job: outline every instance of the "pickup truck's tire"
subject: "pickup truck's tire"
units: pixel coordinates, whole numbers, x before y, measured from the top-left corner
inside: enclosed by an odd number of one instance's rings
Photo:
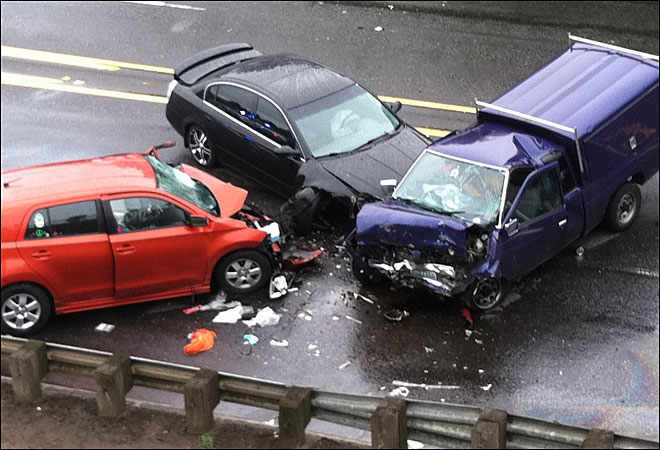
[[[473,283],[469,287],[463,294],[463,302],[466,307],[473,310],[486,311],[491,310],[500,304],[505,298],[509,289],[509,284],[507,280],[490,277],[480,277]]]
[[[50,299],[47,293],[42,289],[34,285],[22,283],[3,288],[1,296],[2,300],[1,302],[2,318],[0,322],[2,334],[9,334],[20,337],[27,337],[39,331],[48,321],[52,313],[52,308]]]
[[[383,282],[386,277],[381,273],[370,267],[362,257],[356,255],[352,257],[352,271],[356,279],[362,284],[366,286],[375,286]]]
[[[638,215],[641,205],[641,191],[639,185],[631,182],[627,182],[620,187],[614,194],[611,199],[606,213],[605,220],[606,224],[611,230],[619,232],[624,230],[630,227]]]

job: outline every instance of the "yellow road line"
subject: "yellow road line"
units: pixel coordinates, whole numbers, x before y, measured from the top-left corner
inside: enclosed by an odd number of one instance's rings
[[[435,102],[418,100],[401,98],[379,95],[378,98],[382,101],[388,103],[393,103],[399,100],[404,105],[433,109],[455,112],[470,113],[475,114],[477,110],[473,107],[469,107]]]
[[[160,96],[102,89],[84,87],[65,84],[60,80],[9,73],[1,72],[1,84],[6,85],[31,88],[42,89],[73,93],[121,99],[166,104],[168,99],[164,96]]]
[[[65,84],[65,80],[61,79],[32,76],[12,73],[1,72],[1,84],[5,85],[59,91],[79,94],[90,95],[121,99],[163,104],[167,104],[167,97],[162,96],[127,92],[92,88]],[[419,131],[429,136],[438,137],[443,137],[451,132],[448,130],[420,127],[414,127]]]
[[[126,62],[58,53],[7,46],[2,45],[1,48],[1,56],[29,60],[96,69],[98,70],[117,71],[121,68],[153,72],[167,74],[174,74],[174,69],[165,67],[138,64]],[[476,109],[472,107],[435,102],[394,97],[381,95],[379,98],[382,102],[392,103],[399,101],[404,105],[455,112],[468,113],[476,114]]]
[[[1,56],[35,61],[44,62],[102,70],[115,71],[121,68],[168,74],[174,74],[174,70],[170,68],[157,66],[145,65],[119,61],[65,54],[7,46],[1,46]]]

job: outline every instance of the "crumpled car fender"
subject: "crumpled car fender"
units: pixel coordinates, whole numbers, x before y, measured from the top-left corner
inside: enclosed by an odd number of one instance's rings
[[[501,251],[501,247],[499,244],[500,230],[495,229],[490,235],[487,259],[481,264],[474,269],[473,273],[478,276],[501,278],[502,276],[501,261],[502,256]]]
[[[358,196],[349,186],[339,180],[327,171],[315,160],[310,160],[302,165],[299,170],[297,176],[297,180],[298,191],[304,188],[314,188],[321,191],[324,191],[332,195],[343,196],[354,199]]]

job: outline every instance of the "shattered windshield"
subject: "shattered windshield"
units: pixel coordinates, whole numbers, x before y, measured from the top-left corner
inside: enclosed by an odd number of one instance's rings
[[[145,155],[145,157],[152,167],[156,175],[158,187],[163,190],[187,201],[195,205],[216,216],[220,215],[218,203],[210,190],[202,183],[192,179],[189,175],[158,160],[155,156]]]
[[[426,151],[418,160],[394,193],[395,198],[414,203],[423,208],[430,209],[436,212],[460,218],[473,223],[485,225],[494,222],[498,219],[506,173],[504,169],[488,167],[443,156],[434,152]]]
[[[350,152],[376,139],[395,132],[400,124],[397,118],[372,95],[356,84],[346,89],[293,110],[292,115],[310,151],[314,157],[319,157]]]

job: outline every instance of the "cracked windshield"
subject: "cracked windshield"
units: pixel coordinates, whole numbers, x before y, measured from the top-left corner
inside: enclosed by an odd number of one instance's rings
[[[412,202],[424,208],[429,209],[466,220],[476,224],[489,224],[495,222],[499,214],[502,192],[505,179],[506,171],[456,160],[427,151],[417,162],[398,188],[396,192],[396,198]]]

